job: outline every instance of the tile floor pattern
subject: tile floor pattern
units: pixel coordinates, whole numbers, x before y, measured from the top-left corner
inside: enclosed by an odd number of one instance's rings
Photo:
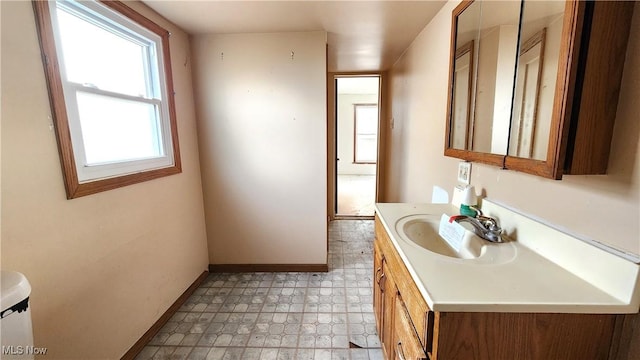
[[[265,273],[211,274],[162,329],[143,349],[136,359],[268,359],[377,360],[383,358],[376,332],[372,304],[373,220],[341,220],[332,222],[329,227],[329,273]],[[360,347],[356,349],[350,342]]]

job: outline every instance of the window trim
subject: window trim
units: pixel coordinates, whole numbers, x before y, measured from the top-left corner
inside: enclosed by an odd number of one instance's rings
[[[379,115],[379,111],[380,111],[378,103],[353,103],[353,115],[354,119],[353,132],[353,164],[377,164],[377,161],[358,161],[357,156],[357,141],[358,137],[357,128],[357,111],[358,107],[376,107],[378,110],[378,128],[380,123]],[[376,132],[376,143],[378,143],[378,135]],[[377,159],[377,153],[376,156]]]
[[[169,43],[169,32],[123,3],[118,1],[98,1],[103,5],[127,18],[161,38],[162,49],[157,51],[162,53],[166,91],[166,100],[169,118],[170,141],[173,151],[173,165],[122,175],[83,182],[79,181],[77,170],[63,88],[53,31],[48,1],[32,0],[34,10],[46,80],[48,85],[49,97],[66,191],[67,199],[72,199],[143,182],[182,172],[179,146]]]

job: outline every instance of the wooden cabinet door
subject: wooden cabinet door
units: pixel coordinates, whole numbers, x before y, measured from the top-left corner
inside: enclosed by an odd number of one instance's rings
[[[374,243],[374,280],[373,291],[374,311],[378,333],[385,359],[393,359],[395,356],[393,330],[393,322],[395,298],[398,290],[395,282],[389,271],[389,266],[383,253],[379,243],[379,238]]]
[[[380,338],[382,340],[383,328],[383,312],[384,304],[383,300],[384,298],[381,285],[384,280],[383,265],[383,256],[376,242],[374,245],[374,253],[373,296],[373,305],[377,331]]]
[[[395,302],[394,329],[394,345],[395,355],[394,359],[399,360],[426,360],[427,356],[424,351],[416,333],[408,311],[400,293],[398,293]]]
[[[382,281],[383,295],[383,299],[382,334],[380,339],[382,344],[383,351],[385,354],[385,359],[395,359],[394,332],[394,328],[395,302],[398,291],[394,278],[386,269],[386,261],[382,260],[384,276]]]

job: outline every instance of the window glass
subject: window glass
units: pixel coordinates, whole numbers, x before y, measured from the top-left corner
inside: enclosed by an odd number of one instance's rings
[[[75,11],[71,12],[67,6],[58,6],[57,17],[64,66],[67,81],[101,89],[135,96],[152,97],[151,90],[147,85],[148,47],[122,33],[118,33],[114,25],[108,30],[93,21],[89,21],[86,15]]]
[[[355,105],[355,162],[371,163],[375,163],[377,158],[377,140],[378,118],[378,109],[377,105]]]
[[[77,98],[79,115],[87,165],[158,157],[163,155],[162,146],[156,108],[151,104],[126,100],[87,93],[77,92]]]

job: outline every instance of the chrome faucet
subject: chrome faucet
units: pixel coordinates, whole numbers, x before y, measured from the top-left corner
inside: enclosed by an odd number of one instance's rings
[[[475,233],[480,237],[491,242],[500,243],[504,241],[501,236],[502,230],[499,226],[496,219],[488,216],[483,215],[479,208],[473,208],[478,214],[474,217],[463,215],[450,216],[449,222],[455,221],[459,223],[464,222],[470,223],[473,227]]]

